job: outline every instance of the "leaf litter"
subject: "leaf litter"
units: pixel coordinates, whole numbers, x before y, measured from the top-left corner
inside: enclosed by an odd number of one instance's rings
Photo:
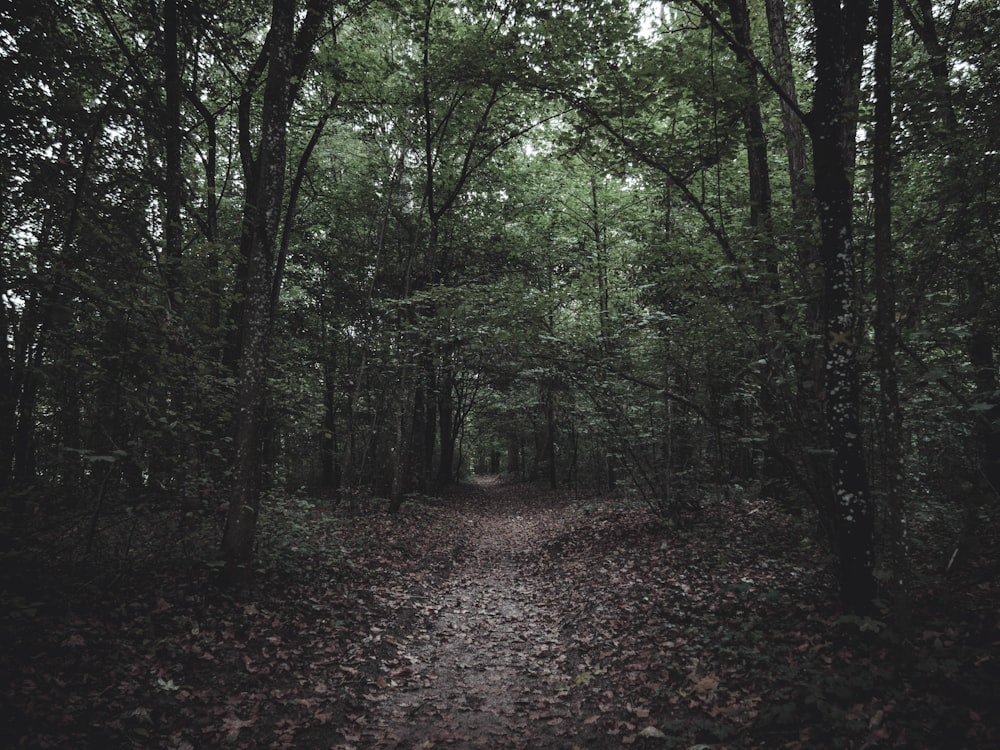
[[[0,623],[6,649],[0,657],[0,746],[15,748],[342,748],[750,748],[994,747],[998,741],[997,581],[941,582],[924,570],[924,587],[914,606],[921,625],[910,644],[894,643],[883,623],[838,617],[827,561],[797,520],[767,501],[721,500],[706,504],[690,530],[678,531],[649,511],[614,498],[545,491],[532,484],[477,481],[441,499],[414,498],[395,516],[378,509],[354,517],[314,509],[291,543],[264,554],[255,590],[242,596],[222,594],[212,586],[207,565],[146,566],[86,585],[57,568],[36,569],[30,606],[10,607]],[[7,597],[15,585],[3,578]]]

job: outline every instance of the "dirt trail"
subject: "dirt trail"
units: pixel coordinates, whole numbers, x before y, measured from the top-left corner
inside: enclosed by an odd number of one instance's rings
[[[495,488],[483,483],[484,507],[465,511],[456,520],[455,536],[472,546],[461,565],[419,605],[422,620],[399,644],[403,668],[385,691],[377,717],[360,744],[365,747],[406,748],[474,748],[502,746],[506,748],[569,748],[591,746],[582,734],[590,728],[575,719],[571,695],[574,678],[566,672],[560,619],[524,562],[560,525],[558,509],[496,503]]]

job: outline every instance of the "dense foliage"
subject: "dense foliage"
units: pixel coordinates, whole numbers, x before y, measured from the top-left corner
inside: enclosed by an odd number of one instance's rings
[[[244,582],[252,563],[262,495],[300,489],[353,508],[367,496],[385,497],[396,510],[408,495],[431,494],[471,473],[498,473],[627,492],[679,526],[697,519],[702,498],[720,486],[739,486],[816,519],[837,559],[842,605],[859,616],[888,605],[905,628],[905,515],[942,502],[962,521],[948,568],[976,561],[979,530],[996,516],[1000,469],[996,341],[998,294],[989,272],[997,254],[998,9],[988,2],[882,4],[876,46],[872,8],[830,2],[478,2],[155,2],[16,2],[1,11],[0,212],[0,481],[7,533],[16,541],[40,523],[66,524],[66,560],[109,554],[123,528],[160,513],[163,540],[186,522],[221,521],[228,581]],[[138,552],[131,538],[118,555]]]

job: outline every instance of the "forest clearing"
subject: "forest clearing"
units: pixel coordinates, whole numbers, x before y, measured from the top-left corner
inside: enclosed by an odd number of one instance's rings
[[[811,525],[762,500],[707,497],[699,520],[687,529],[675,528],[647,509],[622,499],[486,478],[462,485],[443,499],[413,498],[395,516],[376,506],[363,513],[331,512],[302,501],[297,512],[264,520],[275,543],[264,554],[253,595],[228,596],[212,586],[210,566],[179,559],[174,567],[140,562],[121,570],[65,571],[52,564],[46,578],[21,579],[10,569],[1,584],[27,589],[27,597],[2,617],[2,745],[11,748],[290,748],[316,750],[380,748],[845,748],[995,748],[1000,714],[1000,579],[942,573],[949,549],[928,545],[931,517],[913,525],[920,560],[912,639],[901,643],[883,620],[841,616],[828,560],[808,537]]]

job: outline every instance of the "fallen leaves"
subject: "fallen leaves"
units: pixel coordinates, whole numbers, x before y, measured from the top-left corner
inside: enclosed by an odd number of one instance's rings
[[[715,675],[706,675],[706,676],[696,679],[690,688],[678,690],[681,694],[686,696],[692,694],[707,694],[716,690],[720,685],[720,680]]]
[[[222,726],[222,731],[225,736],[225,741],[229,743],[235,742],[238,738],[241,730],[245,728],[254,726],[254,720],[244,720],[232,715],[228,715],[223,721]]]
[[[296,748],[490,747],[502,739],[507,747],[793,748],[924,746],[994,747],[997,737],[995,608],[983,607],[978,634],[943,616],[916,631],[914,670],[900,674],[877,622],[849,623],[830,609],[832,582],[817,551],[801,544],[802,530],[767,503],[721,503],[708,509],[692,531],[673,532],[644,510],[613,502],[583,505],[531,486],[497,484],[435,506],[407,503],[401,516],[312,517],[306,550],[272,560],[251,600],[227,597],[209,587],[209,568],[139,570],[103,593],[76,599],[72,611],[7,618],[14,647],[1,656],[4,745],[81,746],[190,750],[195,747]],[[997,592],[974,590],[984,600]]]

